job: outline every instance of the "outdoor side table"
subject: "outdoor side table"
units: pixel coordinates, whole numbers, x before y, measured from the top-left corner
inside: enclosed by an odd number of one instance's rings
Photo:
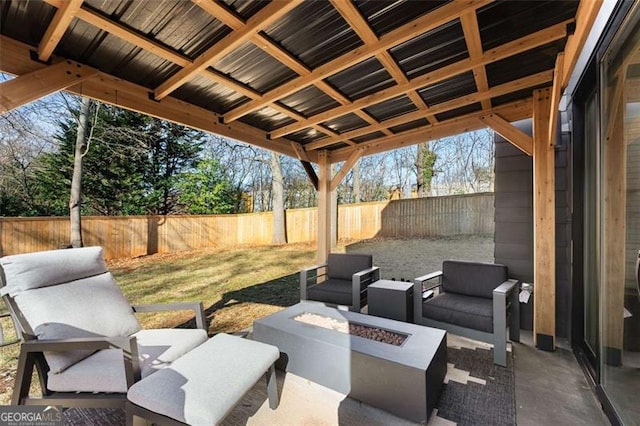
[[[368,314],[380,317],[392,319],[405,322],[413,322],[413,303],[412,299],[413,293],[413,283],[387,280],[379,280],[368,286],[367,294],[368,304]]]

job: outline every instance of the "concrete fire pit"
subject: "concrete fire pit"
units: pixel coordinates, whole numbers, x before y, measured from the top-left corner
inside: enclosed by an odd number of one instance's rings
[[[399,416],[417,422],[426,422],[439,397],[446,372],[446,332],[441,330],[327,307],[317,302],[302,302],[289,308],[254,322],[254,339],[277,346],[281,353],[280,361],[276,364],[279,368],[345,394],[351,397]],[[303,314],[314,314],[361,328],[373,327],[401,336],[401,345],[380,342],[300,321]]]

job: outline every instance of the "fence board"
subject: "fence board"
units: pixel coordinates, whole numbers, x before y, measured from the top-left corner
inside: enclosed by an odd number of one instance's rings
[[[128,258],[157,253],[165,253],[213,247],[229,247],[243,245],[261,245],[270,244],[272,240],[273,220],[272,214],[268,212],[236,215],[202,215],[99,217],[82,217],[83,238],[86,246],[97,245],[104,246],[106,259]],[[340,205],[338,209],[338,239],[343,240],[362,240],[379,236],[409,238],[413,237],[446,236],[458,234],[494,234],[494,194],[488,193],[456,196],[438,197]],[[69,241],[69,220],[65,217],[48,217],[44,218],[0,218],[0,256],[68,247]],[[286,210],[287,241],[291,243],[315,242],[317,230],[317,210],[313,208]]]

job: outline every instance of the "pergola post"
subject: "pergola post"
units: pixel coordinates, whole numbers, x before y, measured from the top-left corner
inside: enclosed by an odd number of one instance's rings
[[[551,108],[551,89],[538,89],[533,92],[533,144],[534,240],[534,283],[535,287],[534,310],[534,343],[539,349],[551,351],[555,349],[555,307],[556,303],[555,244],[555,154],[553,142],[549,137],[550,114],[557,114],[556,110]]]
[[[331,206],[332,202],[331,191],[331,165],[329,159],[329,154],[327,150],[321,150],[318,155],[318,224],[317,247],[317,264],[325,263],[328,255],[331,249],[331,234],[332,210]]]

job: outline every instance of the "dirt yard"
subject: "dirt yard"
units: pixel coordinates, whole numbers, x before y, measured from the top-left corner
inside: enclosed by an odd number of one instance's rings
[[[381,267],[381,278],[410,281],[419,276],[441,269],[442,261],[448,259],[482,261],[493,262],[494,248],[493,236],[455,236],[423,239],[373,239],[350,244],[345,247],[346,253],[365,253],[373,255],[375,265]]]

